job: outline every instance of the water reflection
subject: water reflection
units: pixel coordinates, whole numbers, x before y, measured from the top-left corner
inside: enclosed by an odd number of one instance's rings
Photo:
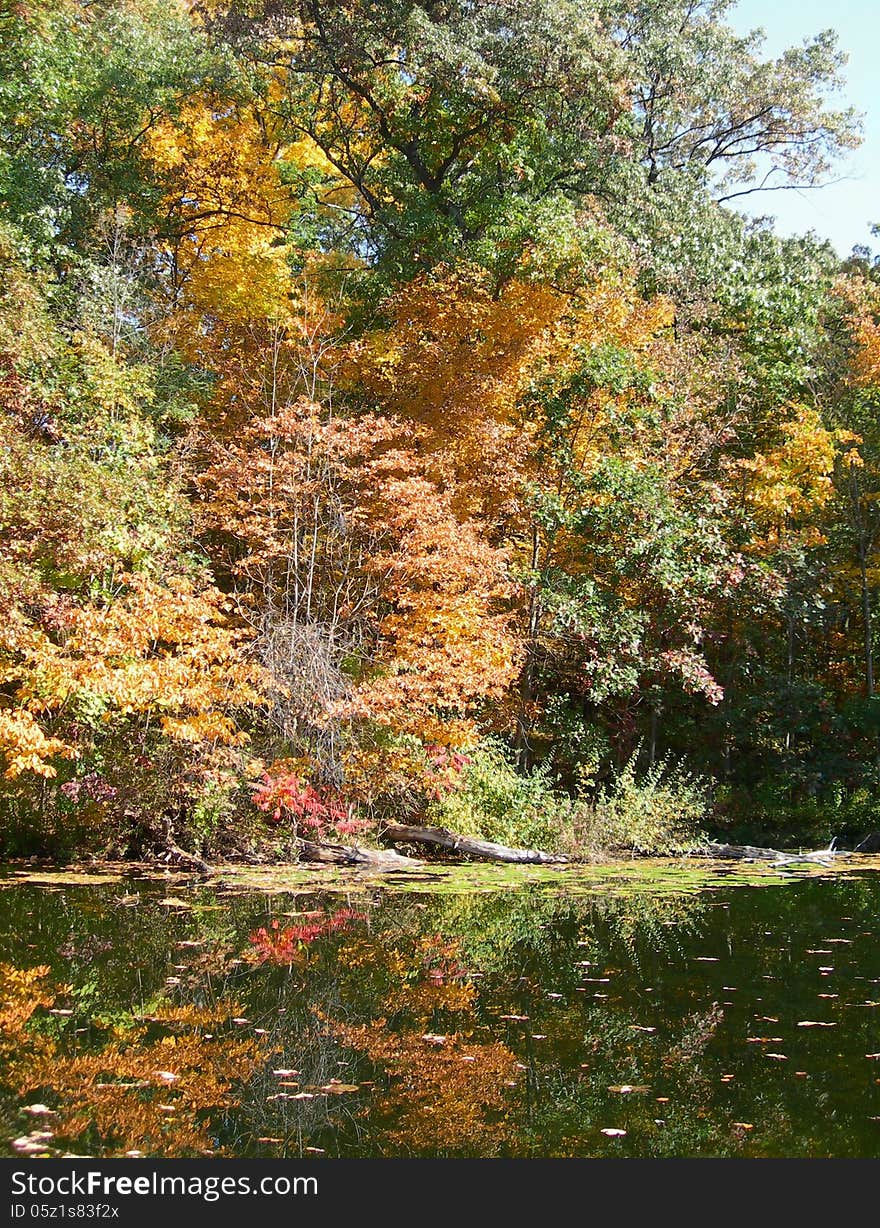
[[[8,883],[1,892],[0,1125],[5,1153],[103,1155],[876,1155],[880,1149],[880,958],[877,954],[878,881],[869,875],[836,881],[804,881],[777,887],[581,896],[540,885],[509,891],[433,895],[361,889],[348,898],[304,890],[273,895],[151,883],[50,888]]]

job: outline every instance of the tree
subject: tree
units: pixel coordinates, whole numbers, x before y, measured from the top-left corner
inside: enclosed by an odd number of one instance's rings
[[[601,7],[613,39],[626,54],[632,85],[631,136],[650,185],[692,171],[711,185],[716,200],[725,201],[749,191],[773,190],[780,187],[814,187],[828,174],[838,154],[858,143],[857,115],[853,110],[829,110],[824,96],[840,90],[846,57],[838,51],[835,33],[829,29],[769,62],[760,58],[763,30],[740,36],[724,22],[733,0],[635,0],[612,0]]]

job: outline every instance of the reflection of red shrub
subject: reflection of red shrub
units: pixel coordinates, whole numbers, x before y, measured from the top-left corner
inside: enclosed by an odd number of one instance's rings
[[[328,790],[316,790],[310,783],[301,781],[297,775],[290,773],[273,776],[266,772],[251,798],[257,807],[269,815],[270,821],[277,824],[287,815],[293,819],[297,829],[304,828],[304,833],[322,840],[330,827],[339,835],[355,835],[369,828],[369,823],[352,815],[342,798]]]
[[[422,961],[422,973],[425,978],[435,984],[440,984],[450,981],[467,979],[470,974],[460,961],[460,947],[457,941],[444,942],[442,935],[436,934],[423,941],[427,949]]]
[[[249,940],[259,961],[280,964],[291,964],[300,949],[318,938],[348,927],[355,923],[366,919],[366,915],[344,907],[330,915],[312,923],[289,926],[282,929],[278,920],[273,920],[268,928],[261,927],[249,935]]]

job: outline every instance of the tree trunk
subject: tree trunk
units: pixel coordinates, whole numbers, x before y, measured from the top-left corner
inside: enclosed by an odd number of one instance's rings
[[[570,860],[567,856],[550,854],[539,850],[506,847],[497,843],[464,836],[439,827],[424,827],[390,823],[384,827],[382,834],[392,842],[419,843],[441,847],[457,853],[491,861],[516,864],[563,864]]]
[[[311,841],[301,838],[298,841],[300,859],[304,861],[355,866],[362,865],[387,870],[419,868],[423,864],[419,861],[402,855],[393,850],[382,850]]]
[[[864,635],[864,647],[866,688],[867,698],[873,698],[875,689],[874,684],[873,653],[871,619],[870,591],[868,586],[866,553],[863,535],[860,533],[859,550],[859,559]]]
[[[752,846],[727,845],[711,842],[703,847],[694,849],[691,855],[728,860],[756,860],[780,862],[784,863],[788,862],[809,861],[827,865],[827,859],[841,855],[844,851],[834,848],[834,840],[831,847],[806,853],[787,853],[776,849]]]
[[[867,698],[873,698],[875,689],[874,684],[873,651],[871,620],[871,603],[867,572],[868,544],[856,472],[856,466],[850,463],[850,497],[852,514],[857,540],[857,553],[860,577],[866,690]]]
[[[531,565],[533,577],[529,600],[528,623],[524,660],[519,681],[520,710],[517,717],[516,750],[517,765],[524,773],[530,769],[532,760],[529,738],[531,730],[531,709],[534,699],[534,683],[535,653],[540,614],[540,598],[534,580],[534,574],[539,566],[540,538],[537,526],[532,526]]]

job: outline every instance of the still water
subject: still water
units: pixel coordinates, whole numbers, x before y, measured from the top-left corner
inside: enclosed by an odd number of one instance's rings
[[[178,878],[25,874],[11,869],[0,878],[0,1148],[5,1155],[294,1156],[880,1156],[880,876],[875,868],[832,874],[645,864],[624,871],[440,871],[400,882],[300,872],[206,884]]]

